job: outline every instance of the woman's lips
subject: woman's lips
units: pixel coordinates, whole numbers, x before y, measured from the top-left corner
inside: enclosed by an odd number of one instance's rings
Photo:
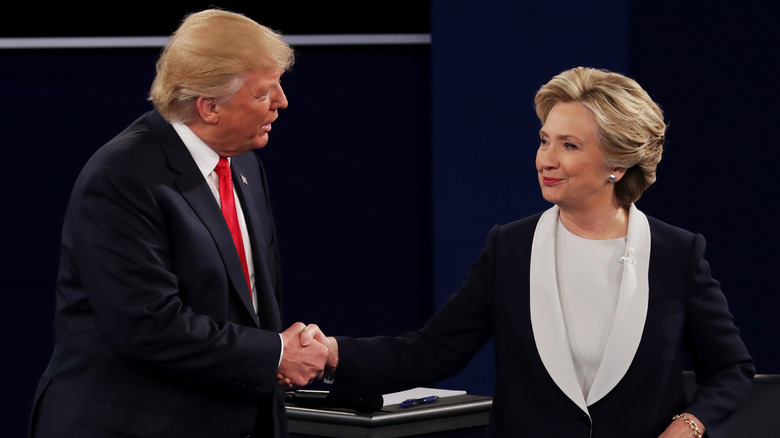
[[[542,177],[542,180],[545,185],[552,185],[558,182],[562,181],[562,179],[555,178],[549,177]]]

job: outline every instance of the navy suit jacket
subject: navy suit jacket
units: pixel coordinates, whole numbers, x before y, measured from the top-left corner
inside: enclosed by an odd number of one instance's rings
[[[555,438],[611,438],[622,436],[637,438],[657,438],[678,413],[691,412],[707,425],[710,438],[722,437],[730,415],[748,395],[754,372],[752,361],[740,337],[717,281],[713,280],[704,256],[705,244],[703,237],[666,224],[649,217],[650,241],[648,310],[637,350],[624,376],[604,397],[587,407],[589,415],[567,396],[550,376],[539,353],[532,325],[529,292],[530,263],[535,230],[540,214],[491,229],[485,248],[470,269],[467,280],[422,330],[395,337],[338,338],[340,360],[331,392],[332,397],[351,397],[392,392],[418,386],[427,386],[443,378],[457,374],[481,346],[492,336],[495,342],[496,366],[496,384],[489,426],[490,437]],[[683,349],[689,353],[700,387],[691,404],[687,403],[683,387]]]
[[[195,438],[267,436],[286,436],[282,388],[275,381],[281,345],[279,253],[264,171],[256,154],[248,153],[231,158],[234,183],[246,218],[254,260],[258,313],[254,311],[239,258],[220,208],[187,148],[173,129],[155,110],[142,116],[92,156],[77,179],[65,217],[56,294],[55,326],[56,334],[53,354],[37,388],[31,422],[32,437],[180,437]]]

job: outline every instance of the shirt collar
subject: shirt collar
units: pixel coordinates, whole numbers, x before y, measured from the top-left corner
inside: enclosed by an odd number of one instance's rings
[[[187,148],[205,179],[215,168],[219,160],[220,156],[210,147],[204,142],[188,127],[184,124],[179,122],[175,122],[171,124]]]

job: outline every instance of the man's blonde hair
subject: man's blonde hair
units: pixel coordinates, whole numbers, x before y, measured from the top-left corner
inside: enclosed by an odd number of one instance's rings
[[[282,72],[288,70],[294,62],[294,52],[278,33],[240,14],[216,9],[209,9],[187,16],[163,50],[156,66],[156,75],[150,91],[149,99],[168,122],[188,122],[195,116],[195,100],[199,97],[206,97],[218,100],[227,100],[242,86],[246,73],[255,70]]]

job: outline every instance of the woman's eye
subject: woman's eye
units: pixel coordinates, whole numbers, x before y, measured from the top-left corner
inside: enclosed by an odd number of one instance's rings
[[[540,147],[543,146],[547,145],[547,141],[543,138],[540,138],[539,141]]]
[[[569,149],[577,149],[577,146],[571,143],[564,143],[564,148]]]

